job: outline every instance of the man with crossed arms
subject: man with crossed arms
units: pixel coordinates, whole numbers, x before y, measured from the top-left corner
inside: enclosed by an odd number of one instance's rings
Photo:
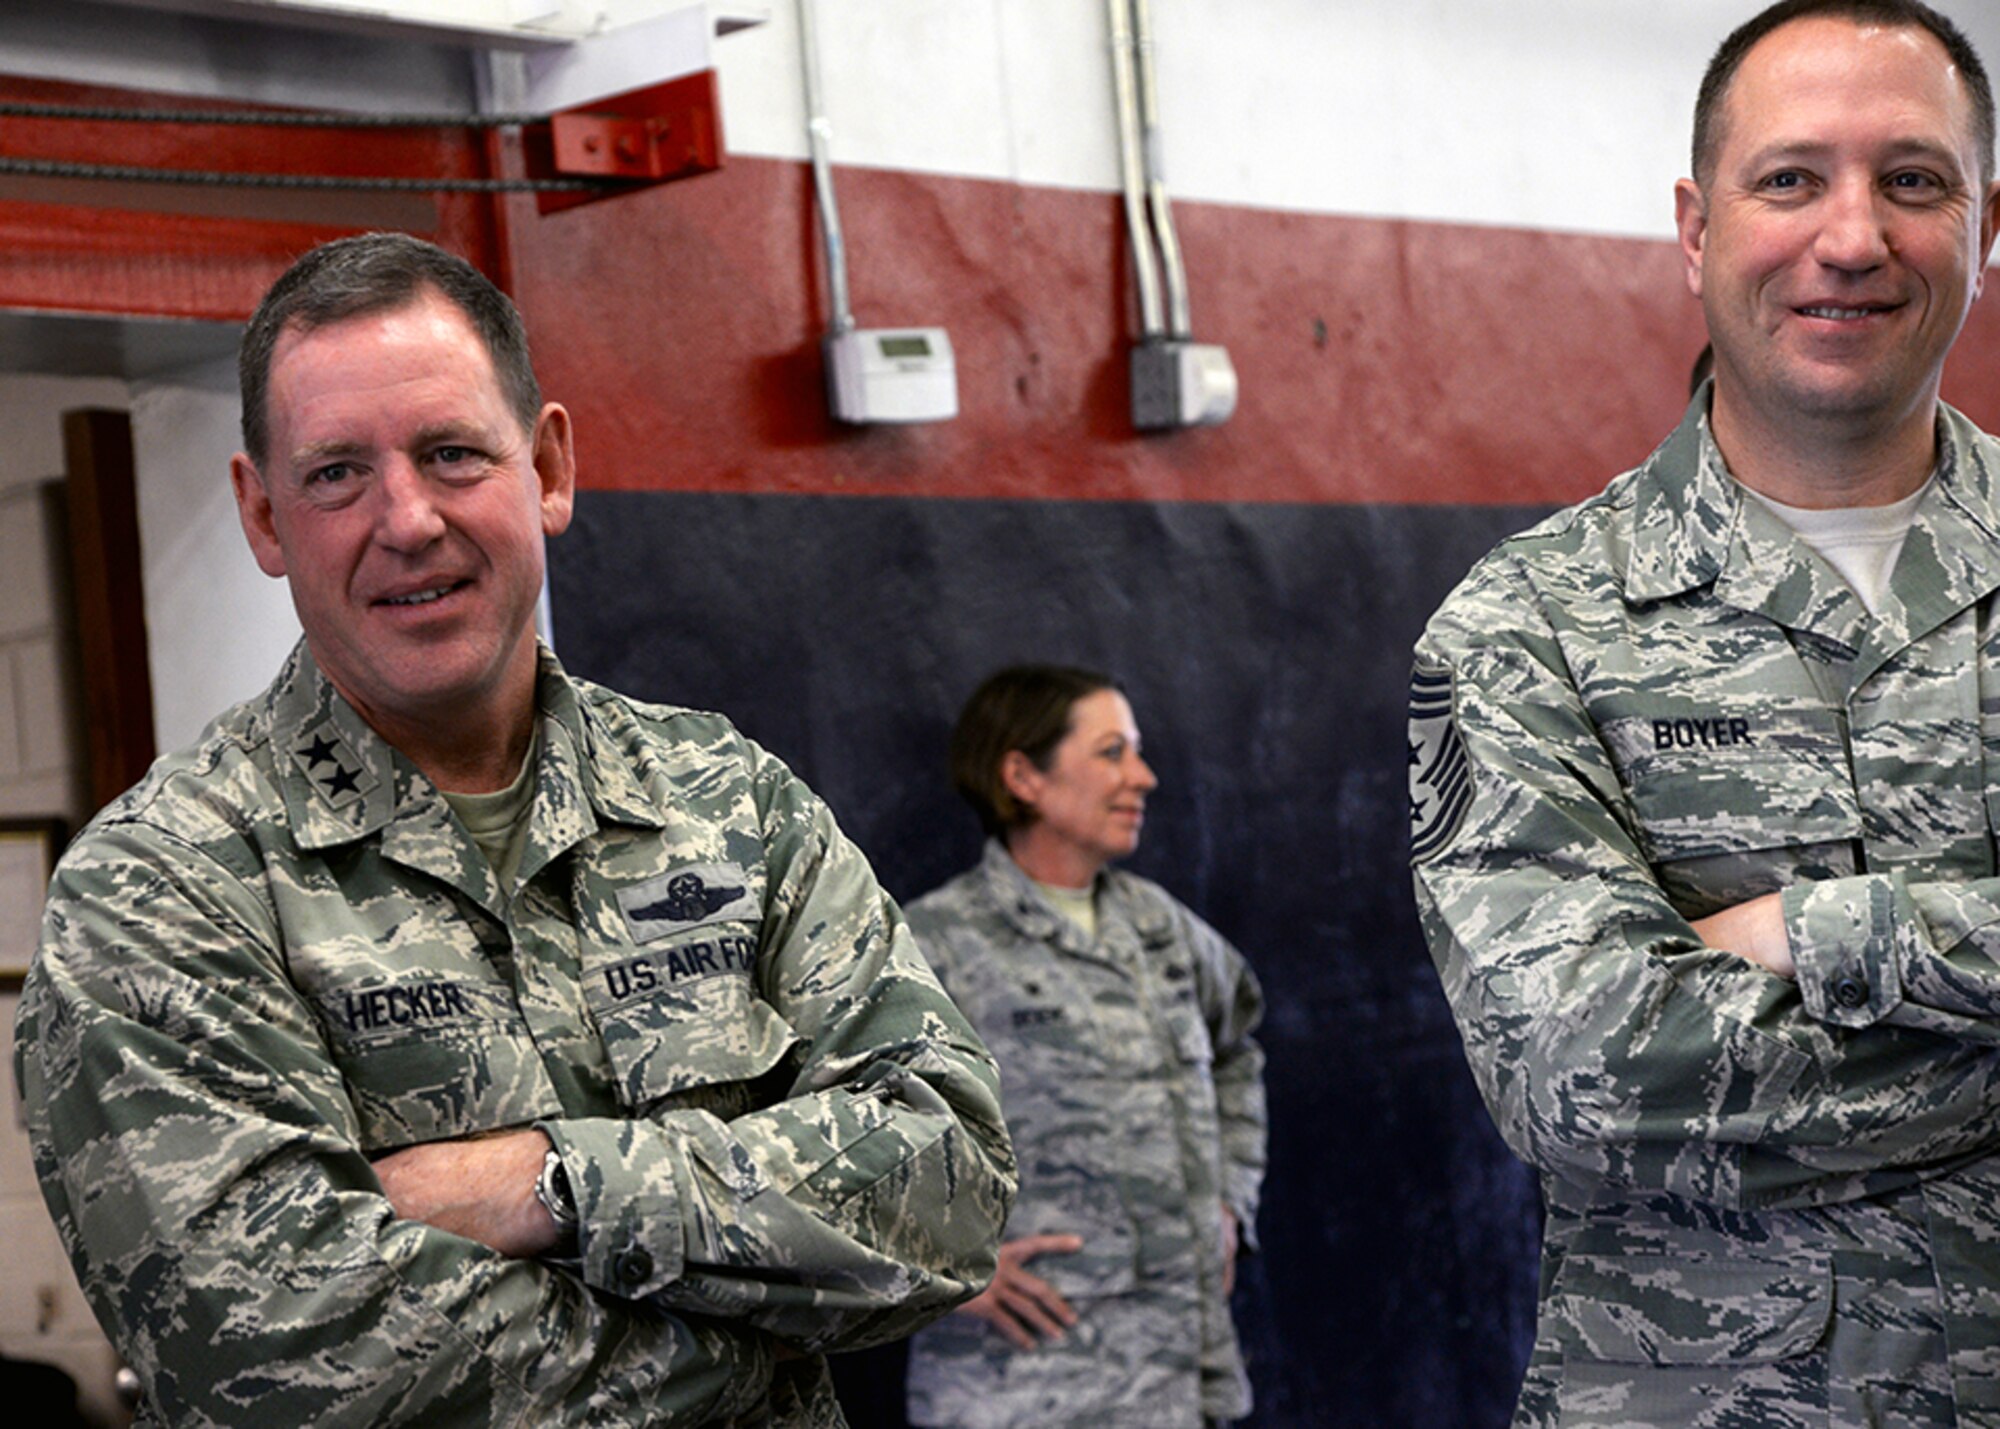
[[[638,703],[567,675],[532,631],[545,542],[568,524],[575,482],[569,414],[540,397],[513,305],[465,262],[402,235],[368,235],[313,250],[277,283],[248,327],[242,357],[245,450],[231,468],[243,526],[261,568],[288,581],[305,636],[266,694],[235,708],[90,823],[60,863],[17,1023],[17,1065],[43,1190],[94,1311],[145,1387],[141,1423],[264,1425],[840,1425],[822,1352],[899,1337],[972,1294],[989,1278],[1014,1181],[992,1062],[926,967],[900,914],[819,800],[781,763],[716,716]]]
[[[1714,345],[1715,368],[1678,429],[1641,467],[1485,557],[1432,619],[1417,649],[1412,724],[1413,862],[1422,921],[1484,1098],[1513,1150],[1540,1170],[1547,1209],[1539,1323],[1516,1426],[1913,1426],[2000,1429],[2000,639],[2000,444],[1938,400],[1940,371],[1983,281],[1996,218],[1993,95],[1981,62],[1950,22],[1913,0],[1787,0],[1745,23],[1715,54],[1696,105],[1693,176],[1675,190],[1680,245]]]

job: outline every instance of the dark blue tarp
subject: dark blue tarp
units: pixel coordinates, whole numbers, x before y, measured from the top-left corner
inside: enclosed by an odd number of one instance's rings
[[[551,555],[555,645],[572,671],[641,698],[720,710],[794,766],[826,798],[897,897],[921,894],[976,858],[977,824],[948,788],[943,766],[950,721],[977,680],[999,664],[1032,658],[1108,668],[1126,684],[1160,785],[1133,868],[1167,885],[1244,949],[1266,988],[1272,1161],[1261,1225],[1265,1254],[1246,1264],[1236,1302],[1259,1402],[1255,1425],[1501,1429],[1531,1337],[1538,1213],[1531,1176],[1502,1147],[1479,1103],[1416,925],[1406,865],[1408,651],[1426,616],[1479,554],[1544,511],[1506,508],[1015,502],[588,492]],[[857,1429],[896,1424],[893,1355],[844,1367],[842,1390]]]

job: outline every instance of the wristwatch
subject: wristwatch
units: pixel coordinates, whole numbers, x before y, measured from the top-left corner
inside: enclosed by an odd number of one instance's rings
[[[579,1215],[567,1171],[560,1154],[552,1147],[546,1153],[542,1167],[534,1186],[535,1196],[554,1221],[559,1231],[573,1236],[579,1224]]]

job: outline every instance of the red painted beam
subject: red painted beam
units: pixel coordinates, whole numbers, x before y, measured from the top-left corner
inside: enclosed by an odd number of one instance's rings
[[[384,195],[345,191],[282,191],[0,175],[0,307],[166,317],[242,320],[290,260],[310,245],[344,233],[386,226],[420,232],[497,276],[504,273],[497,206],[482,195]],[[459,129],[353,130],[10,117],[0,125],[0,156],[107,166],[270,173],[488,178],[500,150],[482,132]],[[257,111],[255,106],[51,81],[0,77],[0,100],[113,108]]]
[[[630,181],[594,193],[538,192],[537,209],[543,215],[588,203],[629,195],[646,187],[715,171],[723,165],[722,128],[716,72],[703,70],[555,114],[547,122],[525,126],[521,133],[522,166],[528,178],[590,177]]]

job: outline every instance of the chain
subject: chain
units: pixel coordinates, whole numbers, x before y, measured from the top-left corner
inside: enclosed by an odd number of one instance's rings
[[[127,109],[21,102],[0,102],[0,117],[70,119],[110,122],[330,128],[458,128],[483,129],[516,127],[549,121],[550,114],[364,114],[325,112],[162,109]]]
[[[165,169],[0,157],[0,173],[40,177],[275,189],[474,193],[561,191],[599,191],[617,186],[617,180],[428,178],[324,175]]]

